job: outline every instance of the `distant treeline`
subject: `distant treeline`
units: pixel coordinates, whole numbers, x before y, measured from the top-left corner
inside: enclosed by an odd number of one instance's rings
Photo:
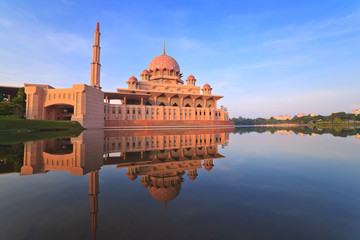
[[[349,124],[357,122],[360,123],[360,115],[358,115],[343,112],[335,113],[328,116],[316,115],[318,116],[311,116],[309,115],[298,118],[297,115],[290,120],[278,120],[272,117],[271,119],[259,118],[254,119],[241,117],[235,118],[230,119],[234,121],[235,125],[254,125],[277,124],[338,124],[349,123]]]

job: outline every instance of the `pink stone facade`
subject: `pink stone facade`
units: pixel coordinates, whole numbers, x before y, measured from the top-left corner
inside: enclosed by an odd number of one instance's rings
[[[91,64],[90,86],[83,84],[77,84],[67,89],[55,89],[48,85],[25,84],[25,90],[27,97],[26,118],[31,119],[70,120],[77,121],[87,128],[95,128],[134,127],[138,126],[147,127],[161,126],[186,127],[196,126],[200,127],[211,126],[225,126],[234,125],[229,120],[228,112],[217,108],[217,101],[224,96],[212,94],[212,87],[207,83],[201,88],[196,85],[196,78],[190,74],[184,85],[179,65],[175,59],[165,54],[165,43],[163,54],[154,58],[149,65],[140,75],[140,82],[134,75],[126,82],[129,88],[118,88],[116,92],[101,91],[100,80],[100,28],[98,23],[94,34],[93,57]],[[113,100],[120,100],[120,104],[112,104]]]

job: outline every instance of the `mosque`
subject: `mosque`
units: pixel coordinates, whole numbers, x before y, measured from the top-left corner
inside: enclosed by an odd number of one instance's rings
[[[189,75],[186,80],[186,85],[182,79],[183,74],[177,61],[165,53],[165,42],[164,45],[163,54],[156,57],[151,61],[147,69],[143,70],[138,80],[134,75],[130,77],[127,82],[128,88],[119,88],[113,92],[106,92],[101,90],[100,79],[100,28],[98,22],[94,35],[93,56],[91,67],[90,85],[82,84],[74,84],[72,88],[56,89],[48,85],[30,84],[25,84],[25,91],[27,95],[26,114],[26,119],[69,120],[77,121],[86,128],[121,128],[166,127],[206,127],[210,126],[223,127],[234,126],[233,122],[229,120],[228,112],[223,109],[218,109],[216,102],[224,96],[212,94],[212,87],[207,83],[201,88],[196,85],[196,79],[193,75]],[[114,100],[118,100],[119,104],[114,104]]]

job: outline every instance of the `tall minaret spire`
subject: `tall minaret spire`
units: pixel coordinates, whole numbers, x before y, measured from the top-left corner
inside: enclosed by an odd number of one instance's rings
[[[99,22],[97,22],[96,29],[94,33],[94,37],[93,54],[93,59],[91,65],[91,69],[90,86],[91,86],[100,90],[101,89],[100,84],[100,67],[101,69],[100,60],[100,36],[101,34],[99,28]]]
[[[165,55],[165,41],[164,39],[163,50],[163,55]]]

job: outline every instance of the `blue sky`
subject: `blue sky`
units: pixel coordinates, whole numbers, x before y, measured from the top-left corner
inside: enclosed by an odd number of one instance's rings
[[[219,103],[229,108],[230,116],[257,117],[284,114],[310,113],[329,114],[334,111],[343,111],[350,112],[355,108],[360,108],[360,1],[354,1],[215,1],[75,1],[70,0],[56,1],[32,1],[2,0],[0,6],[0,85],[20,86],[24,83],[38,83],[47,84],[57,87],[70,87],[74,83],[89,83],[93,38],[96,22],[100,21],[101,39],[101,85],[105,91],[114,91],[119,87],[126,87],[125,81],[134,73],[137,78],[153,58],[162,53],[163,40],[166,40],[166,53],[177,60],[185,79],[191,73],[197,78],[197,85],[201,86],[207,82],[213,87],[213,93],[226,96]]]

